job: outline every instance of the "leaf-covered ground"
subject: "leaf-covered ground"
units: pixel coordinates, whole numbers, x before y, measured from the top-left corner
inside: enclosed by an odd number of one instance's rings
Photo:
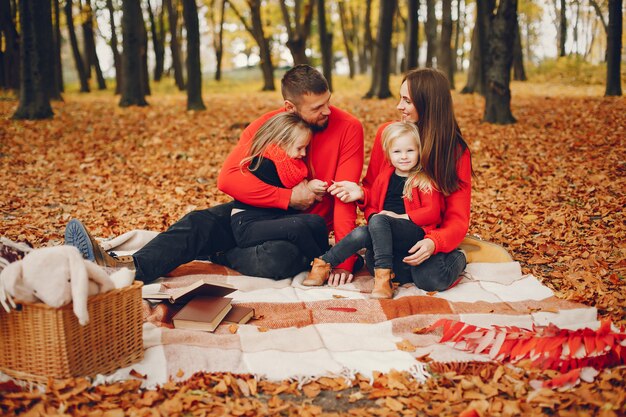
[[[70,218],[80,218],[96,236],[109,237],[137,228],[161,231],[190,210],[229,200],[214,186],[221,164],[245,125],[260,114],[281,104],[279,94],[251,91],[234,93],[212,92],[204,97],[209,111],[186,113],[184,94],[150,96],[150,107],[120,109],[116,98],[108,93],[66,94],[64,103],[54,103],[54,120],[18,123],[9,119],[17,104],[14,100],[0,100],[0,236],[38,246],[62,244],[65,225]],[[597,307],[601,317],[611,318],[616,324],[626,324],[626,98],[604,98],[600,88],[571,88],[523,83],[513,85],[513,112],[519,123],[505,127],[480,123],[484,101],[478,96],[454,94],[457,117],[473,153],[474,183],[470,232],[505,245],[527,273],[533,273],[561,297]],[[378,380],[370,388],[396,391],[372,398],[367,387],[350,393],[321,386],[322,394],[331,391],[334,405],[351,410],[352,415],[395,413],[402,416],[414,401],[423,401],[428,415],[456,415],[477,400],[474,408],[492,415],[515,415],[517,406],[524,414],[566,410],[591,415],[625,413],[624,368],[600,375],[593,384],[584,384],[567,393],[529,394],[533,370],[515,372],[507,370],[495,380],[493,367],[477,372],[455,368],[422,386],[408,380],[407,391]],[[273,389],[259,390],[261,397],[223,398],[224,393],[190,385],[184,388],[140,394],[124,406],[110,399],[102,410],[146,405],[145,395],[162,408],[176,397],[185,404],[208,404],[239,415],[284,413],[315,415],[332,410],[306,397],[275,397]],[[363,121],[368,152],[378,124],[396,117],[395,100],[361,100],[359,89],[347,87],[333,94],[332,103],[351,112]],[[36,404],[55,404],[53,395]],[[193,390],[216,395],[210,401]],[[369,400],[347,401],[358,393]],[[303,392],[286,383],[289,393]],[[0,410],[9,397],[0,395]],[[95,391],[91,402],[102,401]],[[262,406],[250,405],[259,400]]]

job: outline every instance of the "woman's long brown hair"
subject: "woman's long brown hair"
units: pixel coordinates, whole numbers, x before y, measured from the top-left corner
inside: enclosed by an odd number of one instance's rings
[[[402,80],[407,82],[410,97],[417,111],[418,117],[417,125],[419,130],[422,144],[421,161],[424,172],[434,183],[437,189],[445,195],[449,195],[460,188],[461,184],[456,170],[457,162],[468,147],[462,136],[455,117],[450,90],[450,85],[444,74],[437,70],[429,68],[422,68],[409,71]]]

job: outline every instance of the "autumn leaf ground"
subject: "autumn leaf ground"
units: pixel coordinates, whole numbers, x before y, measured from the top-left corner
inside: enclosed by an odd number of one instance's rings
[[[65,224],[72,217],[80,218],[97,236],[111,237],[136,228],[161,231],[189,211],[229,200],[214,186],[220,166],[244,127],[258,115],[280,104],[279,93],[259,93],[255,84],[211,87],[205,92],[206,112],[186,112],[184,94],[159,91],[149,98],[150,107],[120,109],[111,93],[65,94],[65,101],[54,103],[55,119],[35,122],[9,120],[18,103],[6,95],[0,103],[0,236],[40,246],[62,244]],[[626,98],[603,98],[601,86],[568,87],[548,84],[514,83],[512,110],[519,123],[501,126],[480,123],[484,102],[479,96],[453,94],[457,117],[472,151],[475,174],[470,232],[505,245],[526,272],[533,274],[563,298],[597,307],[600,316],[626,325]],[[494,415],[555,413],[561,415],[616,415],[625,412],[624,368],[613,369],[571,391],[530,394],[529,379],[545,378],[547,373],[529,369],[514,370],[496,367],[441,369],[426,385],[380,375],[373,384],[363,381],[357,389],[320,384],[307,392],[288,383],[259,386],[259,397],[218,386],[225,376],[198,375],[183,385],[138,393],[135,386],[120,386],[116,395],[89,389],[77,390],[75,381],[57,392],[78,392],[68,396],[50,394],[26,401],[19,394],[0,393],[0,409],[6,412],[51,407],[74,400],[67,410],[79,415],[81,404],[106,404],[99,410],[141,410],[142,406],[183,414],[185,410],[218,410],[241,415],[291,414],[316,415],[338,409],[357,415],[404,415],[411,406],[424,415],[455,415],[469,407]],[[395,118],[395,100],[363,100],[364,82],[341,81],[331,102],[355,114],[364,124],[368,154],[378,124]],[[371,392],[381,389],[391,390],[379,397]]]

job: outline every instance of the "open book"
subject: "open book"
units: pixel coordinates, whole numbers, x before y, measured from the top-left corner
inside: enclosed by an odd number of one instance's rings
[[[236,288],[226,284],[220,284],[208,282],[204,280],[199,280],[187,286],[175,289],[168,293],[161,292],[151,293],[143,293],[142,298],[150,300],[168,300],[170,303],[183,304],[195,297],[201,296],[208,297],[223,297],[237,290]]]

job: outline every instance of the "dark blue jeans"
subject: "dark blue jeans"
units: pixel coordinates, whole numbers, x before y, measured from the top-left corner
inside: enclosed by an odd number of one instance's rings
[[[295,244],[303,255],[310,261],[324,253],[328,248],[328,232],[325,221],[321,216],[314,214],[290,214],[278,213],[274,210],[254,209],[246,209],[231,216],[231,228],[238,247],[245,248],[259,245],[269,241],[284,240]]]
[[[196,259],[209,259],[214,262],[230,267],[245,275],[282,279],[293,276],[309,268],[309,262],[294,244],[286,241],[269,241],[259,245],[242,249],[236,246],[230,224],[233,203],[227,203],[207,209],[190,212],[164,232],[160,234],[133,255],[136,271],[136,279],[148,283],[170,272],[180,265]]]
[[[371,217],[368,226],[359,227],[335,245],[330,251],[323,255],[322,259],[334,266],[341,262],[362,248],[367,248],[365,259],[369,271],[373,274],[375,268],[393,269],[395,276],[394,280],[402,284],[413,282],[418,288],[428,291],[441,291],[449,288],[463,271],[466,265],[465,256],[458,250],[448,253],[439,253],[432,256],[421,264],[414,267],[403,262],[403,258],[409,255],[408,250],[418,241],[423,239],[425,235],[423,229],[409,220],[393,218],[385,215],[376,215]]]

